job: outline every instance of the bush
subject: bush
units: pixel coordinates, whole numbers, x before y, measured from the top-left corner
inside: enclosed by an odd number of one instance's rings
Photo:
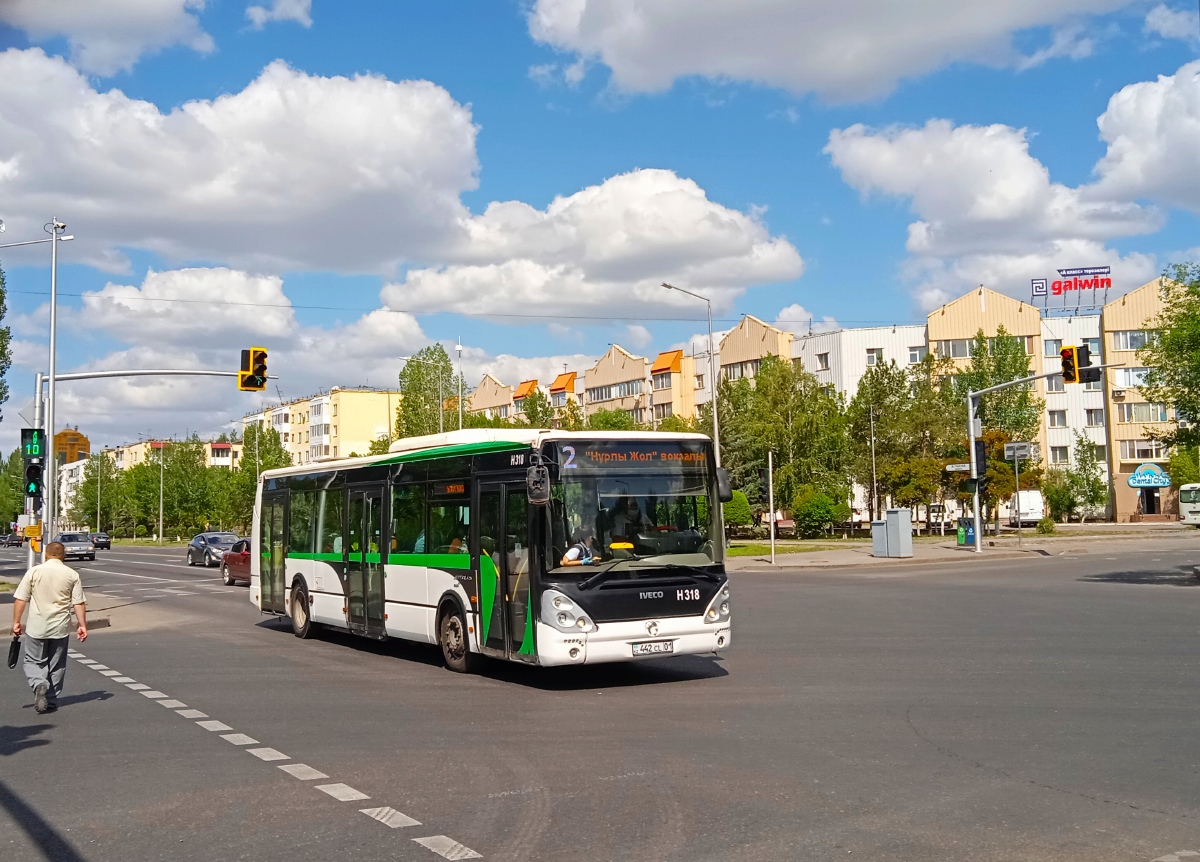
[[[793,516],[796,532],[803,538],[816,538],[825,533],[834,524],[837,505],[829,496],[822,492],[810,488],[799,491],[793,502]]]
[[[1036,527],[1036,530],[1038,534],[1048,535],[1056,533],[1056,523],[1054,519],[1049,517],[1046,517],[1039,520]]]
[[[724,511],[725,523],[730,526],[746,526],[751,524],[753,519],[751,509],[745,494],[739,490],[734,490],[732,500],[725,504]]]

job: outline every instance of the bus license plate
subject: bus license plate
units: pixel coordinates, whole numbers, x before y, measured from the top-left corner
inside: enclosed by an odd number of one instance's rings
[[[638,642],[632,644],[632,654],[635,656],[673,653],[673,641],[655,641],[653,642]]]

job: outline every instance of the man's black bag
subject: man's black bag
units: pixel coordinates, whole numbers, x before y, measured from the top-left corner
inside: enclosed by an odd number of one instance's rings
[[[19,636],[14,636],[9,647],[8,654],[7,664],[10,669],[15,667],[19,657],[21,645],[21,640]]]

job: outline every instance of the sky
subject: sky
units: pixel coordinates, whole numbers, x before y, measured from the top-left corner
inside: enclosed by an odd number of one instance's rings
[[[261,406],[339,386],[393,386],[404,357],[434,342],[462,347],[462,369],[470,385],[489,372],[508,383],[587,367],[614,342],[640,354],[703,343],[705,303],[660,287],[666,281],[710,298],[719,331],[747,312],[795,331],[922,321],[929,310],[979,284],[1028,300],[1031,280],[1065,267],[1111,265],[1116,294],[1140,286],[1172,263],[1200,259],[1200,11],[1194,3],[1099,0],[1009,0],[997,5],[928,0],[489,0],[332,3],[314,0],[3,0],[0,12],[0,243],[37,239],[53,216],[69,225],[58,268],[58,369],[65,371],[176,368],[235,370],[242,347],[267,345],[274,382],[265,394],[240,393],[226,378],[129,378],[60,384],[56,424],[77,426],[98,445],[118,445],[145,436],[218,435]],[[48,369],[49,253],[45,245],[0,250],[14,350],[0,448],[15,447],[37,371]]]

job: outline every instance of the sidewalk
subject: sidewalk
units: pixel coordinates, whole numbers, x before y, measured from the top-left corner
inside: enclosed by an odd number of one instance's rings
[[[972,547],[958,547],[955,540],[948,537],[946,542],[914,542],[912,558],[875,558],[869,544],[859,543],[839,549],[796,553],[777,553],[775,570],[787,570],[910,565],[964,562],[974,559],[994,559],[1072,555],[1131,549],[1143,544],[1149,548],[1162,547],[1165,543],[1184,548],[1195,547],[1200,561],[1200,530],[1184,530],[1131,532],[1105,536],[1045,536],[1034,534],[1026,535],[1019,546],[1016,536],[984,537],[983,554],[975,555]],[[726,558],[727,571],[772,569],[768,555]]]

